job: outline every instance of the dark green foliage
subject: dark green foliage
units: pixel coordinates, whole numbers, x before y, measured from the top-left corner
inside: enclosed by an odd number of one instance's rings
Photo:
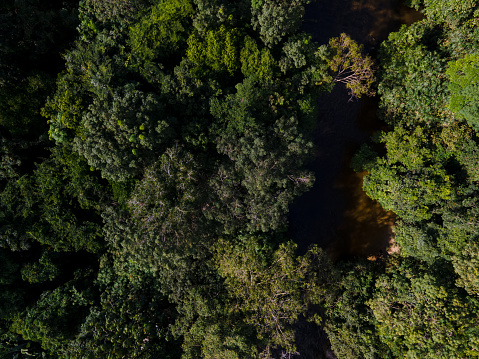
[[[325,330],[331,343],[332,348],[337,357],[348,359],[359,358],[373,358],[388,357],[389,350],[385,344],[381,343],[372,310],[367,304],[374,294],[374,286],[380,267],[375,263],[359,261],[354,264],[344,264],[339,266],[341,277],[335,286],[329,289],[330,293],[325,304],[326,313]]]
[[[302,256],[295,255],[296,246],[285,238],[289,204],[313,185],[314,177],[304,166],[312,157],[311,135],[317,115],[316,96],[334,85],[328,67],[334,59],[347,59],[349,68],[365,65],[356,43],[347,43],[354,58],[337,56],[334,46],[317,46],[308,34],[299,33],[305,1],[159,0],[114,0],[52,1],[52,5],[23,0],[1,4],[0,63],[0,227],[1,290],[0,345],[5,355],[51,358],[269,358],[294,355],[297,329],[306,318],[320,325],[318,306],[324,302],[326,287],[337,281],[323,252],[315,247]],[[465,151],[452,151],[437,168],[441,182],[453,183],[456,178],[446,179],[455,158],[472,178],[478,174],[468,154],[476,154],[476,138],[471,135],[461,141]],[[448,249],[461,276],[458,283],[470,291],[477,290],[461,240],[447,239]],[[76,9],[79,13],[78,40],[66,51],[68,31],[76,24]],[[61,73],[54,58],[61,52],[66,64]],[[456,231],[461,238],[469,233],[462,223]],[[461,218],[474,215],[473,201]],[[400,164],[404,156],[390,154]],[[464,198],[473,199],[473,189]],[[52,86],[58,71],[55,92]]]
[[[351,167],[354,171],[358,172],[365,171],[371,171],[372,168],[377,157],[377,153],[373,150],[371,146],[367,144],[363,144],[351,161]]]
[[[18,256],[12,254],[8,249],[0,248],[0,322],[9,319],[14,315],[22,310],[25,303],[25,299],[24,297],[26,293],[25,289],[21,285],[20,265]]]
[[[77,337],[62,350],[62,354],[68,357],[83,358],[122,358],[126,355],[130,358],[177,358],[179,353],[179,342],[174,340],[169,327],[172,323],[176,315],[175,309],[157,292],[155,283],[147,280],[140,285],[131,283],[125,278],[115,278],[107,274],[101,277],[103,291],[101,295],[100,305],[91,307],[88,315],[85,320]]]
[[[78,250],[82,249],[93,252],[98,251],[101,247],[100,227],[96,222],[95,210],[99,210],[99,203],[104,197],[97,179],[89,173],[86,163],[73,153],[58,148],[54,150],[52,158],[39,165],[33,175],[25,175],[16,181],[10,181],[0,196],[0,202],[2,206],[1,228],[2,238],[2,246],[7,246],[14,250],[26,249],[33,240],[42,244],[50,246],[57,251]]]
[[[258,130],[248,130],[241,134],[224,135],[219,138],[218,150],[229,157],[219,169],[217,173],[210,182],[216,196],[212,200],[217,203],[213,208],[209,208],[208,212],[225,225],[225,231],[231,231],[245,226],[250,232],[275,230],[284,228],[285,218],[289,205],[294,197],[302,193],[312,186],[314,178],[312,173],[303,169],[301,165],[307,158],[311,144],[297,132],[297,119],[293,117],[289,118],[282,117],[268,130],[264,129],[262,133]]]
[[[408,27],[403,26],[399,32],[391,33],[387,41],[382,43],[380,53],[380,60],[382,64],[382,69],[380,74],[381,82],[378,86],[378,91],[382,99],[380,106],[386,121],[392,124],[400,124],[411,125],[415,123],[448,123],[450,116],[445,106],[448,94],[445,72],[447,61],[436,48],[430,48],[425,44],[438,41],[432,37],[434,24],[419,22]]]
[[[155,154],[159,154],[175,134],[174,129],[170,127],[175,123],[175,119],[164,115],[163,107],[156,95],[146,93],[136,90],[131,86],[127,86],[105,100],[95,99],[83,116],[81,124],[83,128],[81,136],[75,138],[74,147],[81,155],[85,157],[92,168],[100,170],[104,178],[115,181],[125,181],[140,173],[144,164],[149,162]]]
[[[201,198],[202,190],[199,186],[198,175],[196,171],[198,166],[192,155],[178,146],[167,149],[158,161],[145,171],[144,177],[137,185],[128,202],[128,206],[132,219],[137,222],[143,231],[154,234],[156,238],[155,243],[165,248],[171,246],[190,246],[200,239],[202,223],[204,219],[201,210],[202,203]]]
[[[31,283],[38,283],[50,281],[54,280],[58,276],[60,271],[57,265],[52,261],[56,258],[48,249],[42,253],[42,255],[38,261],[39,262],[31,263],[27,263],[22,269],[22,279]]]
[[[33,72],[22,81],[6,84],[0,87],[0,125],[6,129],[14,136],[36,135],[37,136],[46,131],[46,125],[40,114],[40,110],[48,94],[52,91],[53,87],[52,79],[45,73],[37,73]]]
[[[44,291],[37,302],[33,306],[28,308],[23,312],[16,315],[11,324],[10,330],[21,335],[24,339],[41,342],[42,348],[51,352],[57,354],[62,346],[72,339],[78,330],[79,325],[83,321],[86,314],[88,305],[91,305],[91,292],[86,288],[84,283],[72,281],[51,291]]]

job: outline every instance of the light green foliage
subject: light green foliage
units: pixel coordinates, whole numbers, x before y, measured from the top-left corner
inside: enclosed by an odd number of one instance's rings
[[[196,71],[200,74],[202,73],[201,68],[206,66],[216,72],[227,71],[230,75],[238,70],[240,65],[238,43],[239,33],[239,29],[228,29],[222,24],[219,29],[207,31],[204,39],[200,38],[197,34],[193,33],[188,39],[187,58],[199,67]]]
[[[387,158],[378,159],[369,169],[371,174],[365,177],[364,186],[369,195],[376,199],[386,208],[394,210],[403,220],[396,222],[394,229],[395,238],[401,249],[401,255],[412,256],[431,262],[436,256],[460,255],[478,232],[476,203],[477,190],[474,185],[478,177],[477,165],[479,150],[474,132],[465,124],[454,125],[426,130],[418,127],[411,133],[400,126],[382,137],[387,149]]]
[[[469,295],[478,297],[479,293],[479,246],[477,242],[477,237],[473,241],[469,241],[462,251],[451,259],[454,267],[455,272],[460,276],[456,281],[456,285],[465,289]]]
[[[131,58],[132,63],[141,69],[148,63],[153,61],[166,59],[181,50],[185,43],[187,37],[189,24],[189,18],[193,13],[193,7],[189,0],[159,0],[157,4],[151,7],[151,12],[146,16],[142,17],[140,21],[130,28],[129,40],[128,43],[131,50]]]
[[[241,316],[227,314],[228,308],[222,302],[220,311],[218,307],[215,314],[209,317],[200,319],[196,321],[185,336],[183,344],[183,350],[182,359],[194,359],[199,357],[207,359],[254,359],[258,358],[258,340],[255,336],[254,327],[243,324]]]
[[[477,12],[477,2],[474,0],[422,0],[419,4],[418,0],[415,0],[413,4],[417,9],[421,5],[425,7],[423,11],[428,18],[436,22],[445,22],[449,24],[456,25],[463,20],[472,17],[475,9]]]
[[[477,321],[479,306],[477,300],[471,297],[467,298],[454,285],[454,275],[448,265],[441,262],[437,262],[429,268],[413,260],[405,260],[401,263],[388,267],[385,274],[381,275],[376,281],[376,290],[372,299],[367,302],[377,322],[376,326],[381,340],[391,349],[393,357],[426,358],[456,357],[461,358],[475,356],[478,344],[477,331]]]
[[[42,116],[46,117],[50,126],[49,134],[52,139],[60,143],[64,142],[67,138],[67,133],[64,129],[77,130],[81,113],[83,109],[82,101],[82,97],[74,91],[71,90],[76,87],[73,81],[68,78],[73,76],[66,76],[60,78],[57,82],[57,93],[53,99],[49,99],[41,111]]]
[[[377,200],[386,210],[392,210],[401,217],[409,221],[418,221],[431,219],[437,208],[443,205],[445,201],[455,198],[455,184],[453,174],[448,172],[441,160],[436,163],[435,158],[444,158],[441,148],[431,146],[428,139],[419,126],[412,134],[400,127],[382,137],[382,141],[386,143],[387,153],[386,158],[378,159],[377,163],[371,169],[371,174],[365,177],[363,187],[370,197]]]
[[[241,70],[245,77],[254,76],[258,77],[261,81],[271,81],[273,78],[273,73],[276,66],[276,63],[268,48],[263,48],[259,51],[256,41],[248,36],[244,36],[244,44],[240,51]]]
[[[243,333],[234,326],[214,323],[205,328],[205,335],[202,344],[202,357],[206,359],[253,359],[258,357],[257,349],[250,339],[251,338],[245,338]]]
[[[339,37],[330,39],[329,44],[329,48],[331,53],[328,60],[328,64],[334,75],[334,81],[345,84],[351,97],[359,98],[363,95],[372,96],[375,92],[372,87],[375,80],[373,65],[373,61],[371,57],[362,55],[363,50],[363,46],[358,44],[343,32]]]
[[[323,284],[330,275],[330,264],[319,248],[313,247],[304,257],[295,257],[296,245],[291,242],[280,245],[278,249],[273,248],[266,237],[240,236],[236,245],[222,239],[217,245],[215,257],[220,273],[224,278],[232,300],[230,307],[232,311],[241,313],[244,317],[246,322],[256,327],[259,337],[265,339],[271,347],[282,347],[288,352],[295,352],[294,331],[290,326],[297,321],[300,315],[306,315],[309,303],[317,303],[321,300],[323,293]]]
[[[414,257],[429,263],[432,263],[435,259],[443,254],[444,245],[443,240],[440,236],[440,226],[434,223],[412,223],[408,221],[398,220],[395,224],[393,230],[395,240],[400,249],[401,255],[407,257]]]
[[[64,56],[67,62],[67,69],[59,77],[57,81],[57,90],[54,96],[48,100],[41,112],[44,117],[48,118],[50,138],[59,143],[69,142],[73,136],[82,134],[84,129],[81,125],[81,117],[94,98],[101,98],[104,102],[112,92],[111,87],[114,76],[114,64],[109,53],[116,45],[113,39],[99,36],[87,45],[79,44]]]
[[[387,262],[382,261],[374,263],[342,266],[343,279],[333,291],[334,295],[329,300],[325,327],[336,355],[342,358],[450,358],[464,358],[475,357],[478,346],[476,321],[479,314],[479,303],[476,298],[466,296],[464,292],[454,286],[455,275],[450,264],[440,259],[427,264],[411,258],[390,257]]]
[[[264,44],[270,48],[279,43],[286,37],[294,34],[299,28],[301,24],[301,19],[304,13],[304,4],[307,2],[303,0],[294,0],[290,1],[282,0],[264,0],[262,1],[253,1],[251,10],[252,14],[251,22],[254,30],[258,32],[260,37]]]
[[[440,135],[440,144],[445,147],[447,152],[453,154],[460,165],[467,175],[467,182],[472,183],[479,181],[479,169],[477,165],[479,161],[479,140],[470,127],[465,124],[456,124],[442,128]]]
[[[472,54],[453,62],[449,62],[449,66],[446,72],[450,80],[449,87],[451,94],[448,106],[454,112],[461,118],[465,118],[469,125],[479,132],[479,54]]]

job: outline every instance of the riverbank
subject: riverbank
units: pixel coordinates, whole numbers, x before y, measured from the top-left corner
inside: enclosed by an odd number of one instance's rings
[[[290,235],[298,244],[301,251],[305,251],[308,246],[315,243],[327,250],[333,260],[345,259],[357,256],[373,259],[390,247],[394,248],[391,234],[395,218],[394,214],[385,211],[375,202],[368,197],[362,189],[362,179],[365,174],[359,174],[350,169],[350,161],[356,150],[376,132],[388,128],[377,118],[378,98],[368,98],[350,102],[346,90],[341,86],[336,86],[332,92],[318,99],[319,113],[317,128],[313,135],[317,153],[309,168],[315,173],[316,179],[314,187],[304,195],[296,200],[290,208]],[[306,12],[304,30],[312,34],[313,40],[320,44],[327,43],[331,37],[339,36],[343,32],[347,33],[355,40],[365,45],[365,50],[373,55],[377,52],[379,44],[386,39],[389,33],[398,29],[403,24],[409,24],[421,19],[422,14],[403,5],[397,0],[341,0],[333,2],[318,1],[308,6]]]

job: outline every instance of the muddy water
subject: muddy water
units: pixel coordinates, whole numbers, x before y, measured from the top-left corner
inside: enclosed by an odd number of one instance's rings
[[[362,180],[364,173],[355,173],[348,167],[353,154],[374,132],[386,129],[386,125],[377,119],[378,98],[350,102],[345,88],[337,85],[331,94],[323,95],[319,100],[319,116],[314,138],[317,151],[314,161],[310,165],[310,169],[315,172],[316,182],[312,190],[297,199],[290,208],[290,235],[304,251],[310,244],[315,243],[326,249],[334,260],[359,256],[372,259],[391,246],[391,233],[395,218],[393,214],[385,212],[362,191]],[[360,43],[364,44],[366,50],[374,56],[381,41],[385,40],[390,32],[398,30],[402,24],[409,24],[423,18],[420,13],[401,5],[400,0],[318,0],[306,8],[304,30],[312,34],[314,40],[320,44],[327,44],[329,38],[339,36],[343,31]]]

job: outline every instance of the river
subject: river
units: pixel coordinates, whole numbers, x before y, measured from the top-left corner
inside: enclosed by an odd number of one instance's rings
[[[377,119],[378,98],[372,98],[350,101],[346,89],[342,86],[336,86],[331,94],[326,94],[318,98],[319,112],[317,127],[314,133],[314,140],[316,147],[316,156],[308,168],[315,173],[316,181],[312,189],[297,199],[290,207],[289,225],[291,238],[295,240],[303,253],[310,244],[316,243],[327,250],[333,260],[346,259],[356,256],[373,259],[393,245],[389,250],[397,250],[392,240],[391,233],[395,218],[393,213],[386,212],[366,195],[362,189],[362,179],[366,173],[355,173],[350,169],[349,164],[353,154],[374,132],[387,129],[386,125]],[[402,24],[410,24],[423,18],[422,14],[401,4],[400,0],[318,0],[306,7],[305,19],[303,29],[313,35],[313,40],[320,44],[327,44],[330,38],[345,32],[358,42],[364,44],[366,51],[375,56],[380,43],[385,40],[390,32],[398,30]]]

